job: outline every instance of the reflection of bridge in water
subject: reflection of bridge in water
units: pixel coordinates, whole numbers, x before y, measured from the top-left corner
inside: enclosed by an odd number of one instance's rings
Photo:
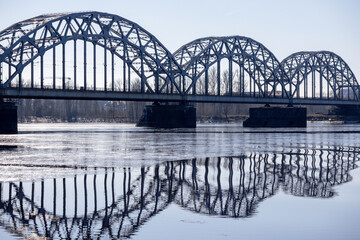
[[[33,236],[56,238],[88,238],[105,237],[116,238],[130,236],[146,221],[163,210],[172,202],[196,213],[234,217],[249,217],[253,215],[258,204],[265,199],[273,195],[280,189],[293,196],[328,198],[334,196],[333,186],[351,181],[350,170],[356,168],[355,163],[359,160],[360,152],[357,148],[337,148],[327,149],[294,149],[286,153],[254,154],[247,156],[223,158],[211,158],[183,161],[165,162],[151,167],[115,169],[109,169],[104,173],[59,179],[47,179],[37,182],[1,183],[0,224],[10,232],[23,236]]]

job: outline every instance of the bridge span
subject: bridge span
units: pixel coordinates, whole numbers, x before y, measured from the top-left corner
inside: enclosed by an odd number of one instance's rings
[[[307,105],[360,105],[360,88],[355,76],[346,62],[338,55],[330,51],[304,52],[294,53],[280,62],[267,47],[253,39],[242,36],[208,37],[198,39],[184,45],[172,53],[153,35],[137,24],[114,14],[98,12],[80,12],[42,15],[16,23],[0,32],[0,98],[20,98],[121,100],[175,102],[205,102]]]

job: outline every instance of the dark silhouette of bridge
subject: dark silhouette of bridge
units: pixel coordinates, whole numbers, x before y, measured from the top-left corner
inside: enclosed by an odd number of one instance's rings
[[[0,95],[4,98],[85,99],[150,101],[171,102],[215,102],[238,103],[342,105],[360,105],[359,84],[350,68],[340,56],[328,51],[295,53],[280,62],[270,50],[260,43],[250,38],[240,36],[212,37],[198,39],[183,46],[172,54],[157,38],[137,24],[116,15],[98,12],[81,12],[79,13],[41,15],[15,24],[0,32]]]
[[[76,175],[72,177],[56,179],[45,179],[34,182],[18,182],[0,183],[0,224],[11,233],[24,237],[34,236],[52,238],[116,238],[129,237],[154,215],[159,214],[170,204],[177,204],[187,210],[206,215],[237,218],[244,218],[254,216],[258,205],[266,199],[276,194],[280,189],[289,194],[302,197],[330,198],[336,195],[332,187],[351,181],[350,170],[357,168],[356,162],[359,161],[360,152],[358,148],[350,147],[308,147],[287,148],[283,153],[270,153],[260,154],[255,152],[239,157],[211,158],[166,162],[149,167],[116,169],[110,168],[96,174]]]

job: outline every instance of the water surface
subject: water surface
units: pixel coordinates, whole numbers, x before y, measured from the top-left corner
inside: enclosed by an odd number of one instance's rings
[[[360,235],[357,222],[360,215],[360,171],[357,166],[360,158],[360,125],[346,125],[323,123],[311,124],[305,129],[245,129],[236,124],[201,125],[196,129],[157,130],[146,128],[137,128],[128,124],[19,124],[20,135],[0,135],[0,169],[1,173],[0,238],[29,238],[34,237],[63,238],[82,238],[181,239],[301,239],[358,239]]]

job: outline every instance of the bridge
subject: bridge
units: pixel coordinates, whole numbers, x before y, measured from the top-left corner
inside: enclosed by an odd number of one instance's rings
[[[336,195],[334,187],[352,181],[350,171],[357,168],[359,157],[359,148],[349,147],[327,147],[312,146],[306,147],[288,147],[284,153],[260,153],[254,152],[238,157],[209,158],[166,162],[148,167],[116,169],[109,168],[94,174],[76,175],[63,178],[43,179],[39,181],[0,183],[0,225],[12,233],[20,237],[61,238],[123,238],[132,236],[144,224],[172,204],[177,204],[185,210],[205,215],[234,218],[246,218],[256,215],[258,206],[264,201],[282,191],[297,197],[330,198]],[[39,168],[35,165],[27,167]]]
[[[195,40],[181,47],[172,53],[153,35],[137,24],[119,16],[100,12],[80,12],[42,15],[16,23],[0,32],[0,98],[19,98],[121,100],[165,102],[204,102],[309,105],[339,105],[360,106],[360,88],[355,76],[345,61],[335,53],[327,51],[294,53],[280,62],[271,51],[262,44],[250,38],[241,36],[209,37]]]

